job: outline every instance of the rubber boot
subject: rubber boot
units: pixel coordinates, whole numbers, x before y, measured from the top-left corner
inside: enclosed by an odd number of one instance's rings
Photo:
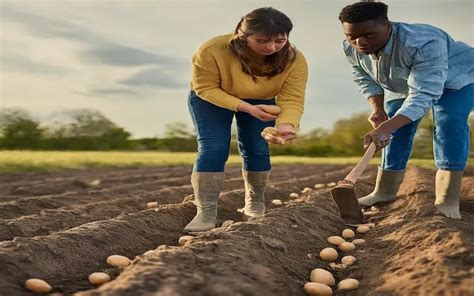
[[[183,232],[187,233],[192,232],[200,232],[209,230],[215,228],[217,215],[217,204],[222,182],[224,176],[224,172],[193,172],[191,176],[191,181],[194,192],[194,202],[196,206],[196,214],[192,221],[185,227]]]
[[[460,198],[461,180],[462,182],[463,171],[454,171],[444,170],[438,169],[436,174],[435,187],[435,193],[436,197],[435,201],[435,205],[439,212],[445,216],[449,218],[456,219],[461,219],[460,211],[459,210]]]
[[[384,170],[380,168],[378,170],[375,187],[374,191],[370,194],[357,200],[360,206],[371,206],[377,203],[384,202],[390,202],[394,201],[399,188],[402,182],[404,176],[405,170],[392,171]]]
[[[264,194],[269,180],[270,171],[249,171],[243,170],[242,173],[245,184],[245,204],[243,212],[245,219],[251,218],[262,217],[265,213],[265,198]]]

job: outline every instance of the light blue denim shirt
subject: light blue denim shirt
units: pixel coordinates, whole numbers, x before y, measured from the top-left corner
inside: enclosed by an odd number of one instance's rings
[[[404,115],[413,121],[422,118],[427,111],[431,108],[433,100],[439,99],[443,93],[444,89],[458,90],[469,84],[474,83],[474,48],[462,42],[454,41],[447,33],[440,29],[429,25],[421,24],[410,24],[393,22],[393,27],[391,35],[386,45],[377,55],[373,54],[368,55],[357,52],[345,39],[343,45],[346,56],[353,66],[354,81],[358,84],[360,92],[367,98],[377,95],[384,94],[385,101],[400,99],[406,99],[396,114]]]

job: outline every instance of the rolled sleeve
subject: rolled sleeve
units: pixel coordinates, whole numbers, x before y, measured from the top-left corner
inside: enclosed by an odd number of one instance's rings
[[[367,99],[371,97],[379,95],[384,94],[384,90],[359,64],[354,50],[348,42],[344,40],[343,43],[343,50],[346,57],[348,61],[352,66],[353,81],[357,84],[360,93]]]
[[[438,100],[442,95],[447,77],[448,69],[448,56],[446,43],[439,40],[435,40],[426,44],[415,53],[413,61],[413,66],[411,67],[407,82],[408,86],[408,95],[401,107],[395,115],[402,115],[413,121],[420,119],[427,113],[432,106],[434,100]]]
[[[353,64],[352,73],[353,73],[354,81],[358,86],[360,93],[367,99],[374,96],[384,94],[384,89],[374,81],[371,76],[366,73],[360,66]]]

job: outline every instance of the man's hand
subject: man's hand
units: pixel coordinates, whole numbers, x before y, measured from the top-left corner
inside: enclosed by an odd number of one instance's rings
[[[380,124],[389,119],[387,115],[383,109],[374,109],[370,115],[368,119],[368,120],[371,124],[373,128],[377,128]]]
[[[384,95],[375,95],[377,96],[370,97],[368,100],[369,106],[370,104],[372,108],[372,112],[369,117],[368,120],[371,124],[373,128],[377,128],[380,124],[389,119],[388,118],[388,117],[384,110]]]
[[[385,121],[376,128],[364,136],[364,148],[367,148],[371,142],[374,142],[377,148],[380,149],[388,145],[390,138],[392,132],[412,122],[409,118],[403,115],[398,114],[386,121]]]
[[[288,141],[296,138],[296,129],[290,124],[284,123],[279,125],[275,128],[272,127],[268,127],[263,130],[261,134],[262,136],[267,142],[277,144],[283,144]]]
[[[378,150],[383,148],[389,144],[391,133],[392,131],[383,127],[383,125],[382,125],[366,134],[364,137],[364,149],[367,149],[371,142],[374,142]]]

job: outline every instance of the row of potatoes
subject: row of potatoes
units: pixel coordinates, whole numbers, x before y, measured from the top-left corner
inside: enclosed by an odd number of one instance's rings
[[[44,280],[36,278],[30,278],[25,283],[25,288],[35,293],[49,293],[53,288],[49,283]],[[106,258],[106,263],[113,267],[123,267],[127,266],[131,263],[130,259],[124,256],[118,255],[112,255]],[[110,281],[111,280],[110,275],[104,272],[94,272],[89,275],[88,279],[91,284],[98,286]]]
[[[25,281],[25,288],[33,292],[38,293],[48,293],[52,291],[52,287],[47,281],[37,278],[31,278]],[[90,274],[88,278],[90,283],[96,286],[98,286],[110,281],[111,280],[110,275],[104,272],[95,272]],[[131,261],[130,259],[124,256],[118,255],[112,255],[107,258],[106,262],[110,265],[116,267],[124,267],[129,265]],[[181,247],[182,246],[194,238],[194,236],[184,235],[179,238],[178,243]],[[155,201],[151,202],[146,202],[146,208],[149,209],[158,208],[159,204]],[[232,220],[225,220],[221,227],[227,227],[235,222]],[[273,200],[272,203],[276,205],[281,205],[283,202],[280,200]],[[301,193],[308,193],[312,188],[304,188]],[[295,198],[299,196],[297,193],[291,193],[290,196]],[[325,186],[325,184],[317,184],[316,188],[321,188]],[[145,255],[154,251],[151,250],[144,253]],[[328,187],[330,187],[334,184],[328,184]]]
[[[304,291],[310,296],[333,295],[333,290],[331,287],[335,285],[336,281],[331,272],[322,268],[316,268],[311,271],[310,276],[310,281],[304,285]],[[337,247],[341,252],[349,252],[353,250],[358,246],[365,244],[365,239],[355,239],[355,234],[353,230],[349,229],[343,229],[342,236],[331,236],[327,238],[327,242]],[[333,269],[344,269],[348,266],[354,264],[357,260],[354,256],[348,255],[341,258],[341,263],[337,263],[335,262],[339,255],[338,251],[332,247],[327,247],[320,251],[319,257],[330,264],[327,264]],[[337,285],[337,291],[348,291],[357,289],[359,286],[359,281],[352,278],[347,278],[340,281]],[[360,225],[357,228],[357,232],[362,234],[367,232],[375,226],[374,222],[366,224]],[[352,238],[352,241],[346,241]]]
[[[53,290],[52,286],[46,281],[38,278],[31,278],[25,281],[25,288],[35,293],[48,293]],[[124,267],[128,266],[132,262],[129,258],[119,255],[112,255],[106,258],[107,264],[114,267]],[[96,286],[99,286],[111,280],[110,275],[104,272],[94,272],[89,275],[88,279],[90,283]],[[149,209],[156,208],[159,206],[158,202],[147,202],[145,207]],[[179,244],[182,245],[188,240],[194,238],[190,236],[186,236],[179,239]],[[153,252],[154,250],[151,250],[144,253],[143,256]],[[232,224],[233,220],[229,223]],[[228,223],[230,221],[225,221]]]

